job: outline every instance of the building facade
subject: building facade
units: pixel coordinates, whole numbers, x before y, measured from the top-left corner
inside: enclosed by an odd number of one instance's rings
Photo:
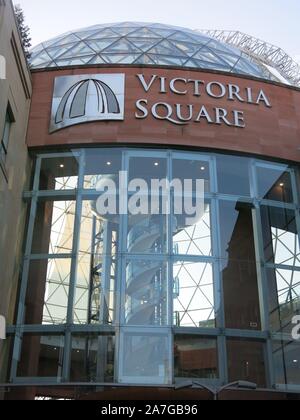
[[[26,134],[29,112],[31,93],[31,76],[24,55],[19,36],[11,1],[0,1],[0,46],[1,66],[0,89],[0,212],[0,265],[1,269],[0,282],[0,315],[5,317],[7,324],[12,325],[14,324],[16,298],[19,285],[19,278],[22,255],[23,232],[26,215],[26,208],[22,198],[23,192],[29,185],[28,181],[30,177],[30,165],[26,143]],[[5,372],[8,362],[9,353],[8,342],[0,341],[0,382],[6,381]]]
[[[156,398],[201,398],[201,392],[192,386],[192,381],[215,387],[242,380],[254,383],[259,390],[249,395],[282,398],[290,394],[298,398],[300,387],[300,362],[296,320],[300,310],[299,186],[300,138],[300,90],[296,86],[280,83],[270,69],[238,50],[195,31],[158,24],[123,23],[112,25],[100,25],[66,34],[37,46],[32,52],[31,65],[33,90],[27,137],[32,174],[24,188],[23,198],[28,211],[22,261],[19,265],[20,281],[15,316],[8,328],[11,356],[7,366],[6,385],[15,390],[10,397],[33,398],[37,396],[74,397],[83,388],[93,398],[129,398],[138,395]],[[194,207],[201,189],[202,211],[191,220],[190,209]],[[188,380],[191,385],[189,390],[175,390]],[[167,180],[155,190],[153,180]],[[115,211],[107,211],[109,203]]]

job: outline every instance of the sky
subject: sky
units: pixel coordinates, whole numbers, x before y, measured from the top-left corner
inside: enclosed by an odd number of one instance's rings
[[[300,0],[250,0],[246,2],[242,0],[156,0],[83,0],[14,0],[14,4],[20,4],[25,12],[27,24],[31,27],[32,44],[34,45],[68,31],[96,24],[114,22],[129,21],[156,22],[181,26],[193,29],[216,29],[239,30],[281,47],[300,63]]]

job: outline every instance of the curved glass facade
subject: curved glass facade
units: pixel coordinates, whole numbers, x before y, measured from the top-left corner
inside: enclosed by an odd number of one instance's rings
[[[99,148],[95,149],[80,149],[67,153],[37,155],[32,191],[24,193],[30,210],[16,327],[10,329],[15,332],[10,380],[15,383],[73,383],[159,385],[169,385],[189,378],[220,383],[242,380],[252,381],[262,388],[279,387],[300,388],[300,344],[291,339],[293,317],[300,314],[300,223],[297,167],[252,158],[209,153],[126,148]],[[204,181],[204,204],[201,214],[188,223],[186,207],[179,213],[174,203],[197,200],[198,178]],[[188,189],[160,188],[154,192],[153,179],[173,181],[193,180]],[[115,214],[99,214],[99,196],[115,208]],[[134,191],[125,188],[137,179],[142,180],[138,200]],[[128,202],[146,210],[142,212],[122,212]],[[107,191],[107,182],[115,186],[115,191]],[[120,172],[127,176],[125,184],[120,176]]]
[[[266,79],[274,79],[264,65],[255,63],[244,52],[223,43],[198,32],[184,28],[161,24],[151,23],[123,22],[125,23],[106,24],[98,25],[69,32],[39,45],[31,50],[31,68],[35,69],[50,68],[58,68],[68,66],[99,65],[104,64],[142,65],[151,66],[155,65],[187,67],[216,70],[259,77]]]

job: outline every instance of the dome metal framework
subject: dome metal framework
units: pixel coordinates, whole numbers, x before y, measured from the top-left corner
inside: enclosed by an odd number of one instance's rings
[[[149,65],[174,66],[216,70],[240,74],[244,74],[267,79],[272,79],[270,72],[264,67],[252,62],[247,55],[242,51],[204,34],[188,29],[160,24],[123,22],[119,23],[98,25],[69,32],[39,45],[31,50],[31,69],[57,68],[70,66],[112,64],[133,65]]]

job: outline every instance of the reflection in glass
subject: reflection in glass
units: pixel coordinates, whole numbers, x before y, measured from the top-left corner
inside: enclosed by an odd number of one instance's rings
[[[222,155],[217,155],[218,186],[219,193],[242,196],[250,196],[250,167],[251,159],[239,157],[230,156]]]
[[[52,378],[56,381],[61,381],[64,349],[64,337],[60,335],[43,335],[43,336],[31,334],[24,334],[22,340],[21,353],[17,371],[17,377],[46,378]]]
[[[128,220],[127,248],[129,253],[136,254],[143,254],[147,253],[151,254],[166,253],[167,237],[166,239],[167,221],[166,216],[162,214],[153,215],[149,214],[141,214],[137,215],[129,215]]]
[[[42,260],[32,261],[30,265],[27,294],[26,295],[26,313],[25,324],[46,324],[53,325],[66,323],[69,291],[71,259],[51,259],[49,260]]]
[[[178,262],[173,267],[174,284],[173,297],[174,301],[173,305],[174,315],[174,325],[178,327],[215,328],[216,320],[214,298],[214,286],[212,265],[208,263]]]
[[[300,342],[295,342],[289,341],[285,342],[275,341],[273,344],[273,360],[275,368],[275,380],[277,385],[300,385]]]
[[[127,262],[126,271],[125,315],[125,320],[127,325],[146,325],[163,326],[168,323],[168,283],[167,264],[158,260],[132,260]]]
[[[72,338],[71,369],[70,378],[71,382],[82,382],[87,383],[92,382],[103,383],[105,382],[114,383],[114,363],[115,339],[113,336],[92,334],[74,334]]]
[[[211,188],[210,183],[210,163],[206,160],[193,160],[193,156],[194,155],[190,154],[190,159],[173,159],[172,180],[179,179],[184,186],[185,180],[193,180],[193,192],[195,192],[196,180],[200,179],[204,179],[205,192],[209,192]]]
[[[294,326],[292,322],[293,317],[300,314],[300,271],[295,271],[286,269],[274,268],[269,268],[267,271],[269,290],[269,303],[270,321],[271,323],[270,328],[275,332],[291,333],[291,331]]]
[[[118,237],[119,227],[119,217],[108,217],[105,219],[99,216],[95,210],[95,204],[92,200],[83,202],[80,230],[79,250],[74,308],[74,324],[112,324],[115,319],[115,308],[116,302],[115,295],[116,289]]]
[[[281,169],[279,168],[256,167],[257,175],[258,189],[259,197],[264,199],[284,202],[289,203],[293,202],[293,194],[292,189],[291,176],[289,172],[287,172],[287,166]]]
[[[264,344],[262,342],[245,340],[243,339],[228,339],[227,342],[228,370],[229,368],[229,382],[233,382],[242,380],[254,383],[260,388],[266,388],[266,365]]]
[[[42,159],[40,177],[39,190],[65,190],[76,189],[78,185],[78,179],[79,165],[78,158],[74,157],[62,157],[58,158],[54,158]]]
[[[252,205],[247,203],[230,201],[220,201],[219,205],[221,244],[220,242],[222,260],[221,261],[221,275],[223,283],[226,327],[230,328],[259,330],[261,328],[257,270],[252,211]]]
[[[180,216],[176,215],[173,219],[173,252],[177,255],[211,256],[212,254],[211,222],[211,205],[205,202],[204,214],[199,215],[199,219],[192,225],[187,225],[186,215]]]
[[[151,383],[156,384],[168,384],[170,381],[170,366],[169,343],[169,339],[167,334],[159,334],[154,331],[147,334],[148,333],[135,333],[127,332],[122,334],[122,351],[120,352],[121,360],[121,374],[119,380],[124,383],[142,383],[147,384]]]
[[[75,201],[44,201],[40,200],[38,203],[33,235],[32,250],[32,254],[67,254],[72,253],[75,213],[76,203]]]
[[[118,188],[118,183],[119,173],[122,169],[122,152],[117,149],[110,148],[112,149],[90,149],[86,150],[85,155],[85,166],[84,189],[94,189],[98,188],[108,179],[115,181]]]
[[[297,228],[295,211],[283,208],[270,207],[266,206],[262,206],[261,210],[263,237],[264,243],[265,257],[266,261],[281,265],[285,265],[297,267],[300,267],[300,254],[299,233]]]
[[[129,181],[140,179],[146,182],[150,191],[151,182],[154,178],[159,180],[167,178],[167,161],[165,158],[155,157],[147,157],[146,153],[145,156],[135,157],[131,157],[129,160]]]
[[[175,378],[217,379],[219,375],[218,368],[218,363],[217,340],[186,335],[176,335],[174,339],[174,351],[175,373]]]

